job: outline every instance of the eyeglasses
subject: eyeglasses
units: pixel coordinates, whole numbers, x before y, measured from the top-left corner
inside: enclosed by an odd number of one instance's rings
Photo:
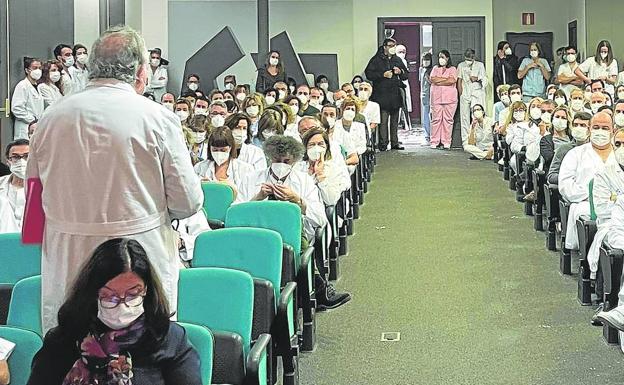
[[[101,306],[106,309],[112,309],[118,307],[122,302],[128,307],[135,307],[139,306],[143,303],[146,293],[145,292],[141,293],[132,295],[128,294],[123,298],[115,296],[105,297],[101,297],[98,299]]]
[[[9,156],[8,159],[9,160],[12,162],[16,162],[22,159],[27,160],[29,155],[27,152],[27,154],[23,154],[21,155],[17,154]]]

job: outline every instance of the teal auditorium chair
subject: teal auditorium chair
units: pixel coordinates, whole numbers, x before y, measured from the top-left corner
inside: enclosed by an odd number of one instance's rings
[[[10,326],[22,328],[36,333],[42,337],[41,312],[41,275],[25,278],[17,282],[14,287],[11,298],[7,320],[7,325]]]
[[[0,326],[0,338],[8,340],[16,344],[14,350],[8,360],[8,366],[10,374],[10,385],[26,385],[31,373],[31,364],[35,355],[41,348],[43,344],[41,337],[32,331],[6,326]]]
[[[22,244],[20,233],[6,233],[0,235],[0,325],[5,325],[12,288],[20,279],[40,274],[41,270],[41,249],[39,246]]]
[[[209,329],[203,326],[186,323],[179,323],[185,330],[189,341],[198,353],[200,360],[200,368],[202,381],[202,385],[208,385],[212,384],[212,369],[214,354],[214,341],[213,336]]]
[[[298,355],[298,340],[295,327],[296,305],[294,299],[296,282],[282,282],[282,252],[283,246],[281,236],[275,231],[257,228],[228,228],[217,231],[208,231],[201,234],[196,238],[192,263],[192,267],[218,267],[244,271],[250,274],[254,279],[254,315],[252,339],[256,339],[263,333],[271,333],[275,354],[271,355],[272,368],[268,382],[273,383],[277,376],[277,364],[276,359],[278,355],[282,357],[284,372],[283,384],[297,383]],[[270,294],[266,292],[267,288],[271,290]]]
[[[271,337],[267,334],[261,335],[252,346],[251,336],[254,298],[254,285],[252,277],[248,273],[231,269],[211,268],[193,268],[180,271],[178,302],[178,321],[209,327],[213,334],[215,343],[212,384],[248,385],[266,385],[268,373],[267,350],[271,342]]]
[[[204,195],[204,199],[203,208],[210,226],[213,229],[223,228],[227,211],[233,202],[234,200],[234,193],[231,187],[222,183],[212,182],[202,182],[202,188]]]
[[[252,227],[269,229],[277,232],[281,235],[284,246],[284,256],[286,260],[294,259],[297,288],[298,303],[303,312],[303,324],[301,350],[306,351],[313,351],[315,343],[315,311],[316,303],[313,290],[314,273],[313,256],[314,250],[312,246],[302,251],[302,219],[300,207],[292,203],[277,201],[261,201],[257,202],[248,202],[235,205],[229,209],[226,218],[226,227]]]

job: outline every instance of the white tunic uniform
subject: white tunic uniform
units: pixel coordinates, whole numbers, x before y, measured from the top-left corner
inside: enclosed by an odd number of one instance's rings
[[[79,92],[85,89],[89,82],[89,72],[86,68],[82,69],[79,68],[74,65],[67,70],[71,76],[72,84],[72,92],[74,93]]]
[[[598,79],[601,77],[605,77],[616,76],[618,73],[618,67],[617,60],[614,58],[609,66],[605,63],[597,63],[594,56],[587,58],[584,62],[579,65],[580,70],[585,73],[588,78],[593,79]],[[615,88],[612,84],[607,84],[605,81],[605,90],[613,97]]]
[[[14,130],[14,139],[28,139],[28,126],[32,121],[41,119],[44,109],[44,101],[37,89],[26,77],[15,86],[11,102],[11,111],[15,117]]]
[[[482,123],[475,126],[475,138],[476,140],[474,145],[467,144],[464,146],[464,150],[479,159],[484,159],[486,156],[488,151],[493,145],[493,140],[492,129],[493,123],[492,119],[488,117],[484,117]]]
[[[470,63],[463,61],[457,66],[458,78],[462,80],[462,94],[460,97],[460,113],[461,125],[462,143],[465,145],[468,139],[471,123],[471,107],[478,103],[485,108],[485,103],[487,80],[484,64],[480,62],[476,61]],[[474,82],[469,78],[477,77],[478,80]]]
[[[248,144],[243,143],[240,150],[239,155],[237,159],[245,162],[249,164],[256,170],[263,170],[267,168],[267,163],[266,158],[262,149],[254,145]]]
[[[146,87],[145,92],[153,92],[156,102],[160,102],[161,98],[167,91],[168,75],[168,71],[166,66],[161,65],[153,72],[150,66],[148,69],[148,82]]]
[[[355,153],[362,154],[366,151],[366,127],[361,123],[353,121],[348,131],[344,128],[342,120],[337,120],[333,129],[333,139],[345,148],[348,155]]]
[[[89,85],[85,91],[65,98],[47,111],[31,141],[27,172],[29,178],[40,178],[43,185],[43,206],[46,217],[45,231],[42,249],[42,309],[43,327],[45,331],[56,325],[56,314],[68,289],[84,261],[88,260],[96,247],[108,239],[119,237],[132,237],[142,244],[161,280],[172,311],[177,309],[178,253],[176,235],[171,226],[171,219],[182,219],[197,213],[203,205],[203,195],[199,179],[195,173],[184,141],[179,119],[171,112],[136,93],[132,86],[115,80],[100,80]]]
[[[63,96],[58,87],[54,84],[40,83],[37,87],[40,94],[44,101],[44,109],[49,107],[61,99]]]
[[[336,204],[340,198],[343,191],[349,189],[351,185],[351,181],[348,169],[344,161],[339,158],[334,158],[324,161],[324,170],[325,179],[319,183],[315,176],[311,175],[320,191],[321,197],[325,205],[332,206]],[[307,161],[302,161],[297,164],[298,170],[309,175],[309,165]]]
[[[361,111],[361,114],[365,117],[367,125],[370,128],[372,124],[380,124],[381,119],[380,116],[380,107],[378,103],[368,100],[366,104]]]
[[[560,167],[558,184],[560,195],[571,203],[569,212],[566,232],[565,247],[569,249],[578,249],[578,236],[576,228],[576,220],[582,215],[590,215],[589,194],[589,183],[598,172],[604,171],[605,166],[614,165],[618,166],[612,151],[605,163],[593,148],[591,143],[587,143],[572,149],[567,153],[562,162]]]
[[[524,131],[524,137],[523,141],[526,148],[526,160],[533,162],[537,162],[540,157],[540,142],[542,137],[539,126],[531,122],[528,129]]]
[[[5,232],[21,232],[25,201],[25,195],[24,188],[20,188],[16,187],[11,184],[11,175],[0,177],[0,198],[3,202],[3,208],[0,214],[0,233]]]
[[[227,180],[231,182],[234,186],[238,186],[246,175],[250,174],[254,171],[253,166],[239,159],[231,159],[228,166],[227,173]],[[198,176],[203,180],[218,182],[215,173],[215,169],[216,163],[211,160],[205,160],[198,163],[193,167]]]

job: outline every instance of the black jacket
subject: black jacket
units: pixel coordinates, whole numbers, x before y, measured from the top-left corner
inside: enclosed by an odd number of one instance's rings
[[[497,55],[494,57],[493,80],[494,92],[499,85],[506,84],[512,85],[515,84],[521,84],[518,78],[519,60],[515,55],[507,56],[502,59]],[[498,98],[495,91],[495,97],[498,101]],[[505,78],[503,80],[503,72]]]
[[[136,351],[130,350],[133,363],[133,385],[201,385],[199,356],[190,344],[183,327],[171,321],[168,332],[158,349],[150,353],[145,353],[138,346]],[[42,348],[33,359],[31,375],[28,381],[27,385],[61,385],[66,375],[80,355],[80,352],[75,341],[64,338],[56,328],[46,334]]]
[[[408,71],[400,58],[395,55],[389,57],[384,54],[383,50],[383,46],[380,46],[375,56],[370,59],[365,71],[366,78],[372,82],[373,88],[373,92],[371,96],[371,100],[377,102],[380,106],[380,110],[390,111],[398,109],[403,106],[403,97],[401,91],[406,85],[402,82],[408,79]],[[387,71],[392,70],[395,66],[401,70],[401,74],[392,76],[391,78],[385,78],[383,74]]]
[[[283,70],[275,76],[271,75],[266,69],[266,66],[258,69],[257,74],[258,72],[256,83],[256,92],[264,93],[264,91],[273,87],[275,83],[280,81],[285,82],[287,81],[287,76],[284,70]]]

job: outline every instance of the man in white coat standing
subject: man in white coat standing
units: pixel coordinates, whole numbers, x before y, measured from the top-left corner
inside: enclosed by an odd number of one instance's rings
[[[461,125],[462,145],[466,147],[469,136],[471,125],[471,108],[477,104],[482,106],[486,105],[485,101],[486,93],[487,79],[484,64],[475,60],[475,51],[472,49],[467,49],[464,55],[465,60],[459,64],[457,68],[458,76],[458,89],[460,96],[460,117]]]
[[[57,312],[83,263],[98,245],[111,238],[130,237],[142,244],[160,277],[172,311],[177,309],[178,253],[176,235],[171,226],[171,219],[183,219],[196,213],[202,208],[203,196],[200,182],[194,171],[184,141],[179,118],[150,99],[142,97],[148,73],[145,43],[140,35],[127,26],[109,28],[94,44],[89,63],[91,81],[85,91],[65,98],[48,111],[40,122],[31,142],[27,178],[40,178],[43,186],[43,204],[46,220],[42,251],[42,316],[44,332],[57,325]]]

